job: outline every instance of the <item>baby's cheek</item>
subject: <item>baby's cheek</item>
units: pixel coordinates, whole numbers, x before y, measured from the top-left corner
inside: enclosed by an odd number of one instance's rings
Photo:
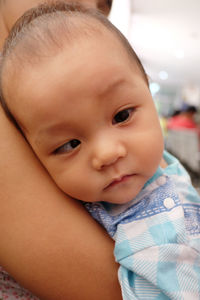
[[[83,193],[84,195],[85,189],[83,183],[81,182],[79,176],[72,173],[67,171],[61,171],[60,173],[58,172],[53,174],[52,177],[59,188],[66,194],[72,197],[73,198],[81,199],[82,195]]]

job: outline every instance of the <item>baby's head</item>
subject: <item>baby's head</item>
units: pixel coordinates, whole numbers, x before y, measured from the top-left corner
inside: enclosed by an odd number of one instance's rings
[[[148,83],[143,68],[134,52],[127,41],[111,23],[99,13],[76,6],[61,3],[53,5],[44,5],[30,11],[20,20],[11,33],[4,48],[1,66],[1,87],[3,102],[13,117],[36,154],[60,188],[71,197],[90,202],[105,201],[116,203],[124,203],[129,201],[138,194],[146,182],[155,172],[159,165],[162,158],[163,146],[163,140],[158,118],[152,98],[148,88]]]

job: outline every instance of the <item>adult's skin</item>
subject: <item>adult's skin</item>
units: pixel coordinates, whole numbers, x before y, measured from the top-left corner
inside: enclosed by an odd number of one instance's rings
[[[87,300],[91,299],[100,300],[122,300],[121,293],[117,277],[118,265],[114,263],[113,252],[113,242],[104,231],[88,214],[83,208],[81,204],[67,197],[58,189],[38,161],[23,138],[5,116],[0,107],[0,138],[1,142],[0,153],[0,207],[0,238],[1,242],[0,253],[0,265],[5,269],[19,282],[35,294],[41,299],[54,300]],[[5,10],[0,9],[0,48],[14,20],[27,9],[42,1],[36,0],[7,0]],[[10,8],[10,19],[2,15],[3,12],[7,14]],[[87,4],[95,5],[95,0],[87,0]],[[13,9],[15,4],[18,10]]]

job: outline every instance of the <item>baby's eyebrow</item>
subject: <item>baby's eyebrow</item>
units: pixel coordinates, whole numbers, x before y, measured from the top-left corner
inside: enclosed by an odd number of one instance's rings
[[[99,93],[99,96],[102,97],[110,93],[116,88],[128,82],[126,80],[124,77],[118,77],[118,78],[114,80],[109,82],[108,84],[103,87]]]
[[[50,126],[45,127],[38,131],[36,138],[35,136],[35,141],[34,141],[36,145],[40,145],[45,143],[45,138],[51,136],[63,137],[61,136],[64,135],[66,136],[66,132],[68,132],[68,133],[72,130],[71,125],[66,123],[67,122],[62,122],[64,123],[60,123],[54,124]]]

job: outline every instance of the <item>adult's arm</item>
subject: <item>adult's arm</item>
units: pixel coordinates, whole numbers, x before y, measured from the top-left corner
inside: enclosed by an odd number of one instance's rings
[[[58,189],[33,154],[29,147],[15,128],[7,119],[1,109],[0,110],[0,191],[0,239],[1,243],[0,252],[0,264],[20,283],[42,299],[55,300],[83,300],[88,299],[103,300],[121,300],[121,293],[117,278],[118,265],[114,262],[113,253],[113,242],[99,225],[89,216],[80,203],[70,199]]]

